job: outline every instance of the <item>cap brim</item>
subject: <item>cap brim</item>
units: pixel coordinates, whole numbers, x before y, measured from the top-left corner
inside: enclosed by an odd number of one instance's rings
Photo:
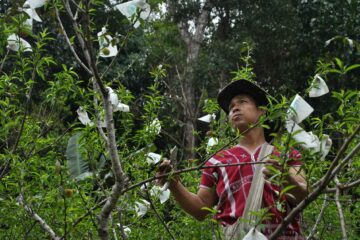
[[[229,113],[229,107],[232,99],[236,96],[240,94],[247,94],[253,98],[258,106],[267,106],[269,102],[267,97],[268,93],[260,87],[253,83],[247,80],[239,80],[233,82],[229,84],[221,90],[219,94],[217,99],[220,106],[228,115]],[[267,141],[270,142],[272,138],[270,134],[277,131],[279,128],[279,120],[275,121],[265,121],[265,124],[269,125],[270,129],[264,129],[264,134]]]
[[[255,84],[247,80],[239,80],[229,84],[221,90],[219,94],[217,99],[220,106],[226,113],[229,113],[229,108],[232,98],[240,94],[247,94],[251,96],[256,102],[258,106],[266,106],[269,102],[267,98],[267,92]]]

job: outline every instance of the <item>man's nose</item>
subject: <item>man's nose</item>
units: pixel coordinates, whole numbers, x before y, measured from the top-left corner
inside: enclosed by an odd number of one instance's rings
[[[234,105],[232,109],[231,110],[232,114],[233,113],[240,111],[240,106],[238,105]]]

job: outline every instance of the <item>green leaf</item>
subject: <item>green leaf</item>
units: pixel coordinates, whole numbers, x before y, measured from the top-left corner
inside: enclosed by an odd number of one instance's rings
[[[68,161],[68,165],[70,170],[71,177],[75,179],[76,178],[82,174],[89,171],[89,166],[87,162],[85,160],[80,150],[81,148],[80,140],[81,136],[81,132],[77,133],[69,139],[66,151],[66,157]]]
[[[105,165],[106,161],[107,160],[105,155],[103,154],[101,154],[101,155],[98,162],[96,166],[96,168],[99,172]]]
[[[335,58],[336,62],[340,69],[343,69],[344,66],[342,61],[338,58]]]
[[[292,189],[293,189],[297,186],[293,185],[290,185],[286,187],[280,192],[280,196],[284,195],[285,194]]]
[[[346,68],[345,67],[345,71],[346,73],[352,70],[360,67],[360,64],[355,64],[350,66]]]

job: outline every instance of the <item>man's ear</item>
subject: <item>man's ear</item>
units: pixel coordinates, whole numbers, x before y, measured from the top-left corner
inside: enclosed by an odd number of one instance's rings
[[[266,109],[265,109],[261,107],[259,108],[258,108],[261,113],[261,115],[266,115]]]

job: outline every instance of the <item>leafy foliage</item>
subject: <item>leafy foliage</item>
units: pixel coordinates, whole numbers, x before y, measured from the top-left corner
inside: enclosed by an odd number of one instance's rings
[[[97,239],[99,232],[98,216],[105,201],[111,195],[114,184],[118,181],[107,141],[104,137],[112,132],[96,124],[106,120],[105,99],[93,86],[94,78],[73,57],[56,17],[57,10],[69,35],[69,39],[80,60],[86,62],[87,54],[76,35],[88,36],[89,54],[94,61],[104,86],[112,87],[122,103],[130,105],[130,112],[114,112],[114,118],[108,121],[115,126],[117,153],[125,176],[124,187],[111,214],[109,229],[112,238],[170,239],[169,231],[178,239],[221,239],[221,226],[209,218],[202,222],[198,222],[186,215],[172,198],[163,204],[150,194],[153,183],[135,185],[154,176],[158,166],[146,162],[148,153],[154,152],[167,157],[174,144],[180,148],[178,169],[198,166],[225,145],[230,146],[236,144],[238,134],[227,125],[227,116],[220,112],[215,100],[218,88],[231,78],[257,80],[275,93],[267,115],[269,119],[285,119],[291,97],[297,92],[305,97],[314,74],[321,74],[332,92],[318,99],[307,99],[315,109],[314,114],[300,125],[307,131],[311,131],[320,138],[326,134],[333,138],[333,147],[326,159],[321,159],[321,154],[310,149],[301,150],[309,188],[322,178],[338,155],[343,144],[357,129],[360,112],[359,85],[359,1],[310,1],[276,2],[271,4],[266,1],[213,1],[212,12],[198,60],[193,63],[196,102],[200,105],[198,113],[214,114],[218,117],[208,125],[197,124],[196,132],[197,142],[195,159],[185,160],[184,136],[185,114],[179,107],[182,103],[181,84],[187,79],[179,77],[179,72],[186,70],[187,49],[180,37],[178,24],[182,19],[191,20],[201,11],[201,1],[179,1],[174,15],[160,11],[160,1],[149,1],[158,18],[153,21],[141,21],[141,27],[136,29],[116,10],[110,7],[109,1],[89,1],[87,5],[82,1],[70,5],[73,10],[78,7],[79,29],[75,29],[61,1],[51,1],[43,8],[36,9],[44,23],[34,23],[32,32],[22,24],[28,17],[19,10],[20,2],[1,1],[0,6],[0,115],[0,216],[0,239],[48,239],[48,233],[36,222],[19,202],[19,195],[24,196],[24,203],[40,216],[54,231],[56,235],[69,239]],[[319,239],[341,239],[340,222],[333,189],[341,188],[340,200],[346,218],[348,239],[357,239],[359,235],[359,185],[349,188],[345,186],[359,180],[359,154],[355,154],[337,175],[340,185],[332,180],[326,188],[327,196],[321,195],[303,211],[303,231],[308,236],[316,223],[324,201],[327,206],[314,234]],[[96,34],[105,24],[119,45],[119,55],[111,59],[100,59]],[[275,137],[275,144],[283,157],[292,148],[302,148],[283,128]],[[11,51],[6,48],[7,36],[14,32],[31,43],[32,52]],[[201,171],[192,171],[181,174],[182,183],[196,193]],[[87,111],[94,126],[83,126],[77,119],[76,111],[81,105]],[[338,159],[343,160],[359,143],[358,132]],[[145,200],[151,203],[147,212],[139,217],[136,207]],[[271,180],[283,186],[285,176],[277,172]],[[278,159],[286,169],[289,159],[284,157]],[[209,147],[210,138],[218,138],[217,144]],[[291,185],[280,193],[284,196],[291,192]]]

